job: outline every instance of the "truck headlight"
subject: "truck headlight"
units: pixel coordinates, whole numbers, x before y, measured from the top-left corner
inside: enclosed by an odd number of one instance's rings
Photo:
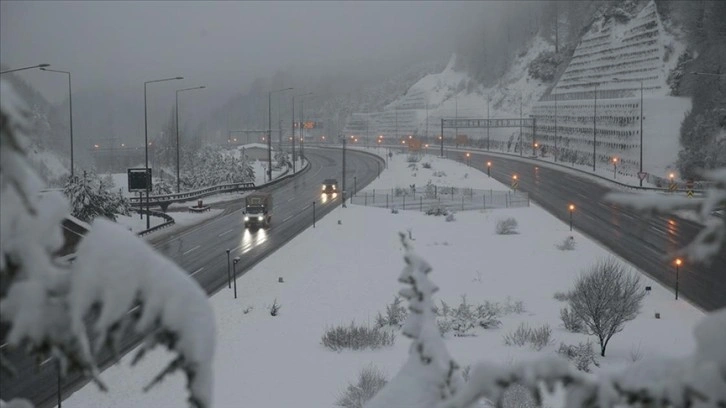
[[[249,216],[245,216],[244,219],[244,221],[249,221]]]
[[[261,221],[263,220],[263,216],[258,216],[258,220]]]

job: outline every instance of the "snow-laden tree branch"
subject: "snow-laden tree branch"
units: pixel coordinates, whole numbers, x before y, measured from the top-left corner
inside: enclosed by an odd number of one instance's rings
[[[105,344],[116,350],[129,329],[146,337],[138,357],[156,345],[167,346],[176,356],[158,376],[150,380],[153,384],[178,368],[186,374],[190,405],[198,407],[210,407],[212,402],[212,366],[215,343],[214,315],[203,289],[181,269],[124,228],[102,217],[95,221],[77,249],[75,263],[63,266],[53,255],[63,244],[61,222],[69,213],[69,202],[61,193],[39,194],[45,185],[30,165],[25,152],[26,142],[24,108],[5,81],[0,83],[2,96],[0,111],[0,249],[0,319],[10,325],[6,340],[9,348],[20,348],[43,358],[51,355],[60,361],[62,372],[79,371],[90,376],[103,389],[95,359],[96,354]],[[3,369],[9,367],[9,361],[1,353]]]
[[[433,295],[438,289],[426,276],[433,270],[429,264],[413,252],[413,249],[405,234],[401,233],[400,237],[406,253],[404,257],[406,265],[398,280],[409,286],[400,290],[399,294],[408,300],[410,312],[402,328],[403,334],[412,339],[408,359],[397,375],[365,406],[369,408],[412,407],[422,408],[436,407],[438,403],[453,396],[464,383],[458,365],[448,353],[436,323]]]

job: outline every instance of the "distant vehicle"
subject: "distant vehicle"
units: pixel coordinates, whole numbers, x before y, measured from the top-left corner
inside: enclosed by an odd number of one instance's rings
[[[269,227],[270,225],[272,214],[272,194],[265,192],[255,192],[245,197],[244,225],[246,229],[251,226],[264,227]]]
[[[323,183],[322,190],[323,194],[337,194],[338,192],[338,183],[336,179],[325,179]]]

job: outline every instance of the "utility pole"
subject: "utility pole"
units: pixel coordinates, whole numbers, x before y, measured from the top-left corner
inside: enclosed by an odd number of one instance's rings
[[[347,139],[344,134],[342,137],[343,146],[342,153],[342,195],[343,193],[342,200],[342,207],[346,209],[346,145]]]
[[[444,120],[442,117],[441,122],[441,127],[440,146],[440,152],[442,159],[444,156]]]
[[[487,95],[487,151],[491,150],[490,149],[490,102],[491,98],[490,95]]]
[[[593,127],[593,173],[596,169],[596,128],[597,106],[597,88],[599,84],[600,83],[596,83],[595,85],[594,100],[594,104]]]
[[[429,139],[429,120],[428,101],[426,101],[426,106],[425,104],[426,112],[426,135],[425,135],[427,144],[430,140]]]
[[[458,95],[455,95],[455,144],[456,142],[458,147]]]
[[[558,149],[557,144],[557,95],[558,94],[554,93],[555,101],[555,103],[554,108],[555,106],[554,115],[555,113],[554,120],[554,143],[555,147],[554,158],[554,162],[557,162]]]
[[[293,171],[293,175],[296,171],[296,162],[295,141],[295,126],[294,105],[295,95],[293,95],[292,98],[292,124],[291,128],[292,138],[292,153]]]
[[[520,124],[519,145],[520,155],[522,158],[523,154],[523,142],[522,125],[523,111],[522,113],[523,107],[523,100],[521,92],[520,95]]]

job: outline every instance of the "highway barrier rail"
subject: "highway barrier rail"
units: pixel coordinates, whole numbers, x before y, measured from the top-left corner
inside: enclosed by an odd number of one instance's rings
[[[165,195],[149,195],[148,200],[149,204],[154,206],[158,205],[165,209],[170,203],[190,201],[216,194],[230,192],[256,190],[255,184],[251,182],[245,182],[243,183],[236,183],[222,184],[197,190]],[[140,197],[128,197],[133,206],[146,206],[147,200],[145,196]]]

